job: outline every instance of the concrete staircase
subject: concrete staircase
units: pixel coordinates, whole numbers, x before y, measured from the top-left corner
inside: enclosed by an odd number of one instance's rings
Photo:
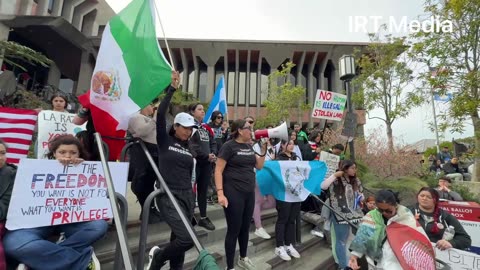
[[[267,240],[257,237],[254,233],[255,227],[252,222],[248,254],[249,258],[254,262],[258,270],[279,269],[293,269],[301,267],[302,270],[319,269],[325,270],[332,269],[337,269],[333,260],[331,249],[324,240],[310,234],[312,226],[303,222],[301,223],[302,243],[295,248],[301,253],[302,259],[293,259],[288,262],[282,260],[274,254],[275,243],[274,234],[274,229],[277,213],[275,209],[271,209],[262,213],[263,226],[273,238]],[[195,226],[196,233],[200,241],[205,247],[215,258],[221,269],[225,269],[226,265],[224,246],[224,238],[226,234],[226,223],[224,217],[223,209],[217,205],[209,205],[207,211],[209,217],[216,227],[215,231],[208,231],[200,227]],[[102,265],[102,270],[110,270],[114,269],[113,262],[115,256],[117,235],[113,225],[106,237],[95,244],[95,252]],[[148,251],[155,245],[165,245],[169,242],[170,230],[168,226],[163,222],[149,225],[148,229],[147,246],[145,257],[145,262],[148,263]],[[128,244],[136,263],[138,253],[140,230],[140,222],[136,220],[131,220],[127,225],[127,230]],[[193,247],[186,255],[184,269],[192,269],[198,256],[197,252]],[[238,256],[238,245],[237,247],[237,258]]]

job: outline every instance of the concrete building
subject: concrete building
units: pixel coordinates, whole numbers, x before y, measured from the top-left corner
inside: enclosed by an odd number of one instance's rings
[[[96,36],[115,13],[104,0],[0,0],[0,40],[7,40],[14,41],[43,53],[55,63],[48,68],[21,63],[28,69],[27,73],[31,79],[30,86],[37,83],[41,85],[51,85],[69,93],[80,93],[89,88],[90,78],[94,68],[97,51],[93,45],[90,38]],[[17,69],[16,74],[23,72]]]
[[[269,74],[289,60],[296,64],[290,76],[290,81],[294,84],[304,86],[307,90],[305,102],[313,105],[316,89],[322,89],[337,92],[344,92],[343,82],[339,80],[338,61],[342,55],[352,53],[355,47],[364,47],[366,43],[347,43],[272,41],[168,39],[175,68],[181,72],[183,89],[196,97],[202,102],[208,103],[213,95],[215,87],[221,76],[225,76],[228,103],[230,107],[228,119],[235,119],[249,115],[258,117],[266,113],[262,105],[265,100]],[[115,13],[104,0],[0,0],[0,39],[15,41],[41,52],[54,61],[53,65],[48,68],[26,65],[33,84],[52,85],[66,92],[78,95],[86,91],[89,87],[97,53],[101,42],[101,34],[108,21]],[[301,122],[311,127],[325,122],[310,118],[310,111],[302,114],[293,111],[290,120],[294,122]],[[358,111],[359,117],[357,122],[361,125],[365,123],[365,113]],[[166,56],[165,43],[160,42]]]

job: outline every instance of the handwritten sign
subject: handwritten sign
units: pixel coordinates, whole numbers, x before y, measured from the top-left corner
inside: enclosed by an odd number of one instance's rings
[[[48,152],[48,145],[51,140],[61,135],[68,134],[74,135],[79,132],[86,129],[86,124],[79,126],[72,123],[75,115],[70,113],[51,111],[53,110],[44,110],[39,113],[38,118],[38,132],[37,147],[36,151],[38,159],[45,159]]]
[[[436,258],[444,262],[450,266],[452,270],[480,270],[480,256],[474,253],[469,252],[453,248],[442,251],[435,247]]]
[[[327,167],[327,172],[325,176],[325,180],[326,179],[336,172],[336,171],[338,168],[340,157],[334,154],[329,153],[324,151],[321,151],[319,160],[323,161],[326,163]]]
[[[107,185],[102,166],[100,162],[86,161],[76,166],[64,166],[55,160],[22,159],[19,164],[7,217],[6,227],[11,230],[72,223],[111,218],[112,214],[110,202],[107,196]],[[128,163],[108,162],[112,175],[115,191],[125,196],[127,185]]]
[[[345,105],[347,97],[345,95],[333,92],[322,90],[317,90],[316,97],[314,105],[312,112],[312,117],[317,118],[330,120],[337,121],[341,121],[344,115]]]

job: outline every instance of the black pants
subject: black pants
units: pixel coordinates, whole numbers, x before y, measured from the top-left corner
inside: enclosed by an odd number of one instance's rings
[[[207,217],[206,209],[207,207],[207,197],[208,187],[212,177],[212,163],[197,163],[196,168],[197,195],[198,205],[201,217]]]
[[[276,207],[278,214],[277,221],[275,227],[276,246],[278,247],[286,245],[287,246],[293,243],[295,238],[295,222],[298,215],[300,214],[301,202],[287,202],[276,200]]]
[[[228,269],[234,269],[234,260],[236,244],[238,239],[240,254],[241,258],[246,257],[249,237],[249,230],[254,208],[255,200],[255,193],[253,190],[250,192],[244,192],[236,190],[235,188],[224,184],[224,194],[228,201],[228,207],[224,209],[227,225],[227,232],[225,240],[225,250]]]
[[[134,170],[132,177],[132,181],[131,186],[132,191],[136,196],[142,208],[147,197],[150,193],[154,191],[154,185],[157,178],[147,158],[145,153],[139,144],[135,144],[129,149],[130,157],[130,170]],[[158,164],[158,154],[157,145],[144,142],[155,163]]]
[[[170,268],[175,270],[183,268],[183,265],[186,251],[193,247],[193,241],[188,232],[178,213],[175,209],[172,202],[165,193],[158,198],[158,203],[160,210],[171,230],[170,242],[163,252],[156,256],[155,259],[160,266],[169,259],[170,263]],[[187,219],[187,220],[191,220],[193,216],[194,196],[191,189],[183,190],[177,190],[171,189],[171,191],[181,208]]]

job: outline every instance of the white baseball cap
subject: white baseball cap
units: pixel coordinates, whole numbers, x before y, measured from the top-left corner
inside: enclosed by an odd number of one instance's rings
[[[183,112],[176,114],[174,121],[174,124],[178,124],[184,127],[192,127],[196,126],[193,116],[190,115],[190,114]]]

